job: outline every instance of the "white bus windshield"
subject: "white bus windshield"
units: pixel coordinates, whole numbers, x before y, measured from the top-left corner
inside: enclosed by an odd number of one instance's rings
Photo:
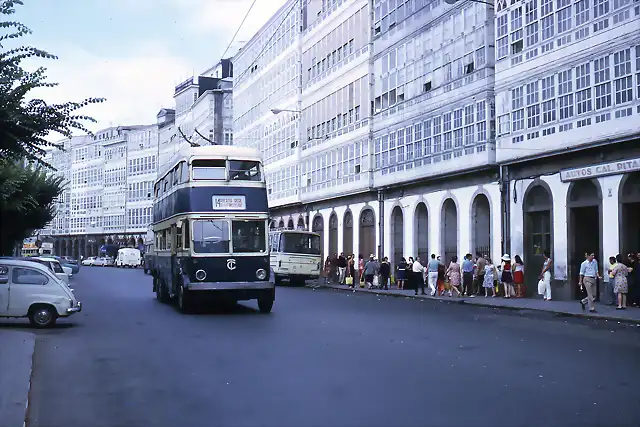
[[[319,255],[321,254],[320,245],[320,238],[319,236],[303,233],[298,234],[296,233],[284,233],[281,235],[280,252],[302,254]]]

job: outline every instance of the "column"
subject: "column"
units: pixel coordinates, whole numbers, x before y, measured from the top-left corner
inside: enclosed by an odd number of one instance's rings
[[[417,232],[415,224],[415,214],[418,196],[410,196],[403,199],[404,211],[403,226],[404,224],[404,236],[403,243],[404,241],[403,256],[406,258],[417,255],[417,251],[415,247]]]
[[[335,213],[338,219],[338,225],[337,240],[338,238],[337,246],[339,254],[344,252],[344,215],[346,211],[347,207],[345,206],[340,206],[334,208]]]
[[[614,256],[620,252],[620,238],[619,229],[620,223],[619,218],[619,188],[623,175],[616,175],[612,176],[602,177],[598,179],[602,190],[602,216],[601,220],[602,224],[603,259],[598,261],[602,269],[607,264],[609,256]]]
[[[568,264],[568,252],[567,205],[568,184],[561,182],[559,173],[551,176],[545,176],[541,178],[548,184],[552,192],[553,204],[553,249],[554,273],[553,278],[556,280],[567,280]]]
[[[442,215],[442,204],[445,193],[443,190],[438,192],[425,194],[424,198],[428,206],[429,218],[428,217],[429,225],[429,249],[430,253],[429,256],[432,254],[440,254],[442,250],[441,245],[441,231],[442,223],[441,219]]]

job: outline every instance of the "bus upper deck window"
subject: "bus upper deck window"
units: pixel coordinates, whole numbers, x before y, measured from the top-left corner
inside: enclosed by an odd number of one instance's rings
[[[225,160],[193,160],[192,165],[192,178],[196,180],[226,180],[226,169]]]
[[[260,163],[256,161],[249,161],[229,160],[229,166],[230,180],[262,181]]]

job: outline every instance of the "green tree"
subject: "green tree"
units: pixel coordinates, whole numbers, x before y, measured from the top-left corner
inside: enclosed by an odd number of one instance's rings
[[[19,22],[1,19],[14,14],[16,5],[23,5],[22,0],[0,0],[0,253],[7,254],[16,242],[30,235],[34,230],[44,227],[53,217],[53,203],[63,189],[63,180],[52,175],[52,170],[44,159],[47,149],[63,149],[56,144],[46,140],[53,132],[69,138],[75,130],[92,134],[85,126],[85,122],[95,122],[93,118],[77,113],[81,108],[91,104],[103,102],[103,98],[89,98],[82,101],[48,105],[43,99],[30,98],[29,93],[35,89],[52,87],[57,84],[46,81],[46,70],[43,66],[31,71],[23,67],[24,61],[30,59],[58,59],[54,55],[31,46],[6,47],[19,44],[15,40],[32,33],[29,29]]]
[[[15,244],[32,235],[35,230],[42,228],[54,218],[55,212],[55,200],[63,191],[64,183],[62,178],[51,174],[47,167],[39,164],[31,164],[25,165],[19,161],[3,161],[0,170],[0,225],[0,255],[11,255]]]

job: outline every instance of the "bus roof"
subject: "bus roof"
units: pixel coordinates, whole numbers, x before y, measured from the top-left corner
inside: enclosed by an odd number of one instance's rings
[[[201,157],[211,159],[233,159],[255,161],[262,162],[262,156],[260,151],[253,148],[236,146],[222,145],[205,145],[207,146],[193,147],[189,146],[181,148],[168,162],[163,165],[158,174],[158,177],[162,177],[170,170],[181,160],[189,160],[194,157]]]

